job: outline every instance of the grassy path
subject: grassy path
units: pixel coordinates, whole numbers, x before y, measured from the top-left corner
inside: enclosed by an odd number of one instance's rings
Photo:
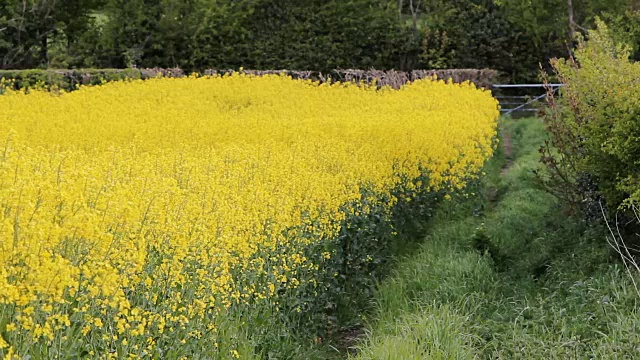
[[[503,125],[509,140],[509,159],[500,151],[487,167],[487,177],[471,191],[479,195],[454,200],[442,208],[434,220],[423,246],[399,265],[393,275],[380,284],[375,300],[375,312],[369,322],[367,339],[361,343],[357,359],[578,359],[586,358],[609,359],[635,358],[640,352],[640,316],[637,311],[638,299],[621,266],[616,263],[606,245],[604,232],[564,215],[554,198],[536,187],[533,171],[537,166],[538,148],[545,136],[542,124],[536,118],[514,121],[507,119]]]

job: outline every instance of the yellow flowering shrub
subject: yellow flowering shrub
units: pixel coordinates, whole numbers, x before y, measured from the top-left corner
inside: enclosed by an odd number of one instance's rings
[[[299,288],[322,291],[321,279],[313,274],[338,271],[330,267],[337,255],[336,241],[352,218],[364,218],[373,212],[390,213],[398,202],[410,202],[414,193],[458,190],[476,175],[492,152],[498,114],[497,103],[489,93],[468,84],[457,85],[431,80],[418,81],[397,90],[345,83],[321,84],[278,76],[237,75],[221,77],[161,78],[143,81],[116,82],[58,95],[43,91],[5,92],[0,101],[0,356],[30,355],[34,358],[75,358],[84,356],[106,358],[177,358],[205,353],[236,357],[256,349],[243,349],[221,328],[233,326],[234,311],[267,302],[274,311],[296,308],[284,294]]]

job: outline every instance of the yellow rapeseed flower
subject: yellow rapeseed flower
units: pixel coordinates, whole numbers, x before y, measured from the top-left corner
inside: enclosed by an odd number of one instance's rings
[[[391,191],[403,182],[428,172],[430,190],[457,190],[477,174],[493,151],[498,106],[489,93],[469,84],[458,85],[424,79],[396,90],[346,84],[320,84],[277,76],[236,76],[168,78],[111,83],[60,94],[35,90],[28,93],[8,91],[0,97],[0,303],[8,305],[0,323],[10,323],[6,332],[37,343],[23,347],[46,346],[46,341],[65,336],[70,325],[102,343],[101,348],[111,349],[115,339],[147,346],[145,339],[159,338],[171,330],[204,336],[217,328],[208,321],[235,305],[263,299],[277,305],[280,290],[316,284],[299,274],[316,271],[322,264],[313,263],[304,250],[326,239],[334,239],[347,215],[342,206],[361,200],[364,187],[391,200],[381,206],[390,210],[396,200]],[[351,211],[364,215],[372,211],[369,205]],[[320,258],[330,262],[333,254],[324,251]],[[0,353],[13,358],[13,347]],[[105,357],[127,356],[113,351]],[[405,184],[409,190],[421,185]]]

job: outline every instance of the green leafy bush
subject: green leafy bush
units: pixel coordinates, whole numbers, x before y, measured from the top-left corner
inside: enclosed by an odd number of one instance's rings
[[[580,40],[573,60],[553,60],[553,67],[565,86],[561,91],[561,98],[556,99],[550,91],[549,98],[551,107],[546,116],[546,121],[552,141],[542,148],[543,161],[551,171],[546,183],[551,190],[576,208],[583,207],[599,210],[599,204],[604,202],[611,211],[640,201],[640,64],[631,62],[629,47],[614,42],[606,25],[599,20],[597,30],[589,32],[588,41]]]

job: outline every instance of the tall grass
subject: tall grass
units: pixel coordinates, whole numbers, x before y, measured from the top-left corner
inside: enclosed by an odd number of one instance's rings
[[[355,359],[468,359],[477,358],[520,359],[635,358],[640,347],[638,301],[632,282],[602,239],[606,229],[589,226],[579,219],[565,216],[554,198],[537,187],[533,172],[538,166],[538,147],[545,138],[543,126],[538,119],[506,120],[501,124],[513,147],[509,155],[500,151],[487,167],[487,177],[478,186],[478,196],[470,199],[456,199],[445,206],[436,217],[421,249],[399,265],[392,276],[380,284],[375,301],[376,309]]]

